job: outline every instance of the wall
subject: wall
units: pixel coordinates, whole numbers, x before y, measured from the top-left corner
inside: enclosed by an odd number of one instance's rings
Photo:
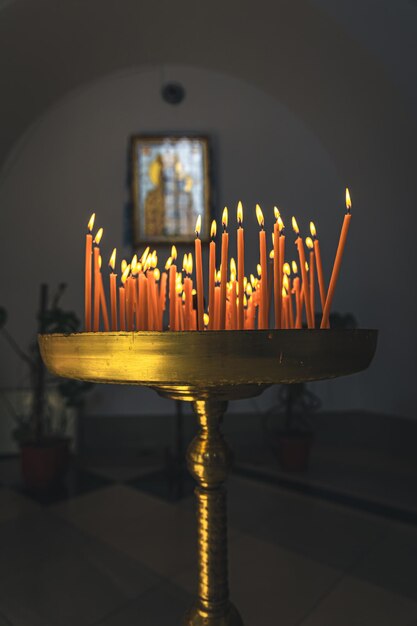
[[[248,255],[248,266],[256,263],[255,257],[257,229],[253,207],[259,201],[272,225],[272,205],[279,204],[288,223],[294,212],[304,233],[310,219],[314,219],[321,237],[326,268],[331,264],[344,211],[344,187],[351,182],[305,123],[276,99],[255,86],[223,74],[199,68],[166,66],[164,70],[148,68],[113,75],[70,94],[53,107],[25,133],[10,156],[0,178],[0,226],[2,235],[0,296],[10,313],[9,328],[24,346],[33,334],[38,286],[42,280],[52,285],[65,280],[69,286],[65,304],[82,313],[83,235],[87,219],[93,210],[98,213],[98,223],[105,228],[104,259],[114,245],[121,246],[123,239],[123,208],[127,198],[126,177],[127,142],[130,134],[143,131],[199,131],[212,135],[214,144],[218,213],[226,203],[233,212],[237,200],[241,199],[245,207],[246,238],[253,241],[252,253]],[[363,195],[356,195],[353,187],[354,216],[349,244],[335,302],[336,310],[355,313],[362,325],[383,328],[383,340],[375,364],[369,372],[354,377],[315,386],[327,408],[360,408],[414,416],[413,392],[406,383],[394,393],[391,386],[390,349],[396,340],[391,330],[396,307],[392,305],[384,271],[375,271],[375,262],[369,263],[371,243],[386,237],[387,221],[372,221],[372,231],[366,230],[376,210],[368,211],[367,201],[373,190],[368,188]],[[93,414],[138,413],[139,409],[145,413],[173,411],[173,406],[147,390],[102,388],[96,390],[88,410]],[[7,387],[24,384],[24,371],[3,343],[0,355],[1,385]],[[163,71],[165,78],[183,81],[188,97],[182,106],[174,107],[164,104],[159,95]],[[249,410],[270,405],[276,393],[272,390],[259,399],[243,404]],[[393,236],[389,259],[395,259],[402,242]],[[368,142],[365,150],[373,152]]]

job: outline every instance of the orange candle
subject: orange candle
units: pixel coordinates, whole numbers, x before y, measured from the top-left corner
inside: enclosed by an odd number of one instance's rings
[[[324,278],[319,240],[318,240],[315,226],[313,222],[310,222],[310,230],[314,245],[315,261],[317,272],[317,276],[319,288],[320,298],[322,310],[324,310],[325,303],[326,297],[326,292]]]
[[[293,282],[293,289],[295,297],[296,311],[295,321],[294,326],[298,329],[302,328],[302,309],[300,291],[300,279],[298,273],[298,268],[296,262],[292,260],[292,271],[294,275]]]
[[[305,302],[307,321],[308,328],[314,328],[313,319],[311,309],[311,304],[309,296],[309,285],[307,272],[306,267],[305,254],[303,241],[299,234],[299,229],[295,217],[292,217],[292,223],[293,229],[297,236],[295,243],[297,247],[298,251],[302,279],[305,296]]]
[[[237,236],[237,263],[238,291],[239,297],[238,301],[237,322],[237,329],[242,330],[244,329],[244,230],[242,225],[243,223],[243,210],[242,203],[239,201],[237,208],[237,221],[238,225]]]
[[[104,330],[106,332],[108,332],[110,328],[109,324],[109,320],[107,306],[104,289],[102,276],[101,272],[102,260],[101,255],[99,255],[99,272],[98,276],[99,284],[99,289],[100,309],[102,313]]]
[[[201,240],[199,237],[201,229],[201,215],[199,215],[196,222],[195,231],[196,234],[195,245],[196,280],[197,302],[197,329],[201,331],[204,330],[204,291],[203,278],[202,255]]]
[[[160,285],[159,298],[160,299],[159,306],[161,314],[161,320],[160,325],[162,331],[163,325],[163,316],[164,312],[166,309],[166,295],[167,277],[167,273],[166,271],[161,273]]]
[[[340,271],[344,251],[351,219],[351,200],[348,188],[346,188],[346,212],[343,223],[336,255],[325,303],[321,324],[321,328],[326,328],[329,324],[330,311],[335,291],[337,281]]]
[[[217,273],[216,280],[214,298],[214,319],[213,330],[219,330],[220,326],[220,291],[221,275],[219,270]]]
[[[225,206],[222,217],[223,234],[222,235],[221,264],[221,273],[220,296],[219,330],[224,330],[225,328],[226,317],[227,277],[228,253],[228,247],[229,237],[227,232],[228,216],[228,211]]]
[[[285,287],[283,287],[282,290],[283,312],[283,328],[287,329],[290,328],[289,319],[289,313],[288,296]]]
[[[109,261],[109,265],[111,270],[110,277],[110,297],[111,319],[111,331],[117,331],[118,326],[117,317],[117,295],[116,284],[117,276],[114,271],[115,267],[116,257],[116,249],[115,247]]]
[[[312,240],[309,236],[306,239],[306,245],[309,250],[309,288],[310,292],[309,293],[310,303],[313,319],[313,327],[315,327],[315,262],[314,245]]]
[[[282,281],[283,275],[282,270],[285,258],[285,236],[284,223],[279,215],[277,222],[278,221],[279,230],[280,234],[279,241],[279,253],[280,265],[279,279],[280,281],[279,286],[279,290],[282,300]],[[282,305],[281,310],[282,312]],[[282,323],[281,326],[282,328]]]
[[[138,278],[138,330],[147,330],[147,317],[148,313],[147,302],[147,278],[145,274],[141,272]]]
[[[121,280],[122,284],[119,288],[119,310],[120,330],[125,332],[126,328],[126,297],[125,284],[130,271],[130,267],[125,267],[125,269],[122,273]]]
[[[191,253],[189,255],[185,254],[183,262],[183,268],[186,273],[186,276],[184,280],[185,306],[185,330],[191,330],[192,326],[192,315],[193,307],[192,300],[193,302],[192,289],[192,281],[191,276],[193,267],[193,263]]]
[[[231,258],[230,265],[230,291],[229,300],[230,304],[229,308],[230,316],[230,328],[233,330],[238,330],[238,320],[237,297],[236,270],[236,264],[234,258]],[[243,303],[243,297],[242,300]]]
[[[100,228],[97,232],[94,241],[94,303],[93,324],[93,328],[94,332],[98,332],[99,328],[100,302],[100,274],[99,261],[100,253],[99,244],[101,240],[103,233],[103,228]]]
[[[261,273],[262,280],[261,281],[260,319],[258,322],[258,329],[268,329],[268,282],[267,259],[266,234],[264,228],[264,217],[261,208],[258,203],[256,206],[256,212],[258,223],[261,229],[259,233],[259,246]]]
[[[276,220],[274,224],[273,243],[273,265],[274,287],[274,301],[275,323],[275,328],[280,330],[281,326],[282,291],[280,284],[280,278],[282,271],[282,262],[280,258],[280,229],[278,221],[280,214],[278,208],[274,206],[274,213]]]
[[[217,225],[215,220],[213,220],[211,226],[210,234],[211,240],[209,250],[209,303],[208,307],[209,313],[209,318],[208,329],[213,331],[215,322],[215,291],[216,269],[216,246],[215,239],[217,232]]]
[[[92,295],[91,291],[92,287],[92,248],[93,238],[91,232],[93,228],[95,219],[95,213],[93,213],[88,223],[88,232],[86,236],[85,255],[85,332],[91,332],[91,301]]]
[[[175,263],[174,263],[177,257],[177,251],[175,246],[172,246],[171,253],[171,257],[172,261],[169,267],[169,297],[170,301],[169,318],[169,326],[171,331],[177,330],[176,325],[176,300],[177,296],[176,291],[176,271],[177,269]]]
[[[288,328],[294,329],[294,318],[292,302],[290,279],[286,274],[283,278],[283,284],[287,295],[286,298],[286,304],[288,324]]]

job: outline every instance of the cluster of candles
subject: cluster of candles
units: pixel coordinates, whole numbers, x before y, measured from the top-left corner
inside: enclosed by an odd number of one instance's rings
[[[329,316],[351,219],[350,191],[346,188],[346,210],[330,280],[327,286],[324,278],[319,241],[314,223],[310,222],[310,236],[302,240],[296,219],[291,217],[299,261],[290,264],[285,260],[286,244],[286,231],[279,210],[274,206],[275,221],[272,236],[272,248],[268,256],[263,214],[259,205],[255,206],[259,227],[259,261],[256,274],[245,275],[244,229],[242,202],[237,206],[237,261],[229,256],[228,209],[224,209],[222,217],[221,256],[220,268],[216,268],[216,220],[212,222],[209,249],[208,292],[208,309],[205,308],[202,245],[200,237],[201,215],[197,218],[194,257],[191,252],[184,255],[182,268],[178,268],[176,247],[172,246],[171,253],[162,272],[158,267],[157,252],[147,247],[140,257],[135,254],[129,264],[125,259],[121,263],[121,281],[117,288],[116,261],[116,248],[109,259],[110,315],[103,283],[100,243],[103,233],[103,227],[93,236],[95,213],[90,217],[86,238],[85,275],[85,330],[97,332],[102,328],[106,331],[163,330],[179,331],[188,330],[247,330],[275,328],[280,329],[300,329],[305,323],[309,329],[316,326],[315,303],[316,286],[319,294],[322,314],[319,326],[324,329],[329,327]]]

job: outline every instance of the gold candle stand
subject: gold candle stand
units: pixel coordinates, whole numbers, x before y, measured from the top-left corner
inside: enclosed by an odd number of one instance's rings
[[[113,383],[143,385],[154,388],[161,395],[178,400],[190,401],[199,422],[199,432],[188,448],[186,464],[197,483],[196,491],[197,503],[199,580],[197,601],[184,618],[183,626],[243,626],[242,618],[229,599],[227,565],[226,478],[231,465],[232,455],[221,433],[220,424],[229,400],[245,398],[257,395],[271,384],[305,382],[352,374],[368,367],[376,350],[377,330],[334,330],[221,331],[80,333],[68,335],[54,334],[39,336],[40,349],[45,363],[50,371],[60,376],[100,383]]]

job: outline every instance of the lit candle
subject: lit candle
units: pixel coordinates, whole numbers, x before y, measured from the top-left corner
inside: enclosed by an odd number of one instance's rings
[[[302,328],[302,310],[300,292],[300,279],[298,275],[298,269],[296,261],[292,261],[292,270],[294,275],[293,282],[293,286],[295,297],[296,307],[295,328],[299,329]]]
[[[220,292],[221,278],[221,274],[220,269],[216,275],[215,291],[214,296],[214,318],[213,330],[219,330],[220,326]]]
[[[109,265],[111,270],[110,277],[110,294],[111,316],[111,327],[112,331],[117,331],[118,326],[117,317],[117,295],[116,284],[117,276],[114,271],[115,267],[116,259],[116,249],[115,247],[109,261]]]
[[[170,301],[169,318],[169,326],[171,331],[176,330],[176,301],[177,297],[176,292],[176,280],[177,270],[176,266],[175,261],[177,257],[177,251],[175,246],[172,246],[171,253],[172,262],[169,268],[169,297]]]
[[[268,329],[268,294],[267,290],[268,286],[267,259],[266,234],[264,228],[264,217],[261,208],[258,203],[256,206],[256,212],[258,223],[260,227],[259,236],[259,250],[262,282],[261,283],[261,295],[260,318],[258,321],[258,329]]]
[[[126,265],[124,270],[122,271],[121,280],[122,285],[119,288],[119,310],[120,330],[125,332],[126,328],[126,299],[125,284],[130,271],[130,267]],[[126,264],[122,263],[122,268]]]
[[[311,304],[309,296],[309,288],[308,277],[306,267],[305,254],[303,241],[299,233],[299,229],[295,217],[292,217],[292,225],[295,232],[297,236],[295,243],[297,247],[298,251],[299,259],[300,263],[303,287],[305,298],[305,302],[307,321],[308,328],[312,328],[314,327],[312,314],[311,309]]]
[[[329,324],[330,311],[333,299],[337,281],[339,275],[345,246],[351,219],[351,200],[348,188],[346,188],[346,212],[343,223],[336,255],[325,303],[321,324],[321,328],[327,328]]]
[[[244,240],[243,217],[243,208],[240,200],[237,207],[237,221],[238,225],[237,236],[237,262],[238,292],[239,296],[237,318],[237,329],[242,330],[244,329],[244,259]]]
[[[102,313],[104,330],[106,332],[108,332],[110,328],[109,324],[109,320],[107,306],[104,289],[102,275],[101,273],[102,259],[101,255],[99,255],[99,276],[98,274],[99,280],[100,302],[100,308]]]
[[[91,232],[93,228],[95,219],[95,213],[93,213],[88,223],[88,233],[86,234],[85,257],[85,332],[91,332],[91,301],[92,295],[91,291],[92,287],[92,248],[93,238]]]
[[[160,300],[161,320],[161,327],[163,327],[163,315],[166,308],[166,294],[167,280],[168,276],[167,271],[163,271],[161,275],[160,284],[160,289],[159,296]],[[165,270],[169,269],[169,264],[168,269],[165,265]],[[168,258],[171,259],[171,265],[172,263],[172,258],[170,257]]]
[[[280,262],[279,281],[279,292],[282,300],[282,280],[283,276],[282,269],[284,263],[285,257],[285,228],[281,216],[279,216],[277,221],[278,221],[279,230],[280,234],[279,243],[279,256]],[[282,312],[282,305],[281,310]],[[282,328],[282,323],[281,326]]]
[[[309,287],[310,291],[309,295],[310,299],[310,303],[313,319],[313,327],[315,327],[315,261],[314,246],[313,241],[310,237],[306,237],[306,245],[310,252],[309,255]]]
[[[215,314],[214,310],[215,306],[215,290],[216,268],[216,246],[215,239],[217,231],[217,225],[215,220],[213,220],[211,226],[210,234],[211,240],[209,250],[209,320],[208,329],[213,331],[215,320]]]
[[[184,279],[185,306],[185,330],[191,330],[192,322],[192,312],[193,308],[192,303],[193,296],[192,295],[192,281],[191,276],[193,267],[193,263],[191,253],[189,255],[185,254],[183,261],[183,270],[185,271],[186,275]]]
[[[221,263],[221,274],[220,297],[219,330],[225,330],[226,314],[226,297],[227,277],[228,255],[228,247],[229,237],[227,232],[228,216],[228,211],[226,206],[223,211],[222,220],[223,231],[222,236]]]
[[[100,228],[97,232],[94,241],[94,303],[93,324],[93,328],[94,332],[98,332],[99,328],[100,302],[100,271],[99,264],[100,250],[99,246],[103,233],[103,228]]]
[[[202,255],[201,240],[199,237],[201,229],[201,215],[199,215],[196,222],[195,231],[196,234],[195,245],[196,280],[197,310],[197,329],[201,331],[204,330],[204,293],[203,276]]]
[[[238,329],[238,315],[237,304],[236,265],[234,258],[231,258],[230,263],[230,327],[233,331],[234,330]],[[239,302],[241,299],[243,303],[243,299],[240,295]]]
[[[280,278],[282,271],[282,262],[280,258],[280,228],[278,220],[280,218],[280,214],[278,208],[274,206],[274,214],[276,221],[274,224],[273,241],[273,266],[274,270],[273,274],[274,278],[274,301],[275,323],[275,328],[280,330],[281,326],[282,291],[280,285]]]
[[[324,278],[322,263],[320,245],[315,226],[313,222],[310,222],[310,232],[314,243],[315,261],[317,272],[317,277],[318,281],[320,298],[322,310],[324,310],[325,303],[326,297],[326,292]]]
[[[287,295],[286,298],[286,304],[288,324],[288,328],[294,329],[294,319],[292,301],[290,279],[287,275],[284,275],[283,280],[283,284]]]
[[[148,312],[148,299],[147,278],[145,274],[141,272],[138,279],[138,301],[139,317],[138,330],[147,330]]]
[[[209,325],[209,315],[206,313],[204,313],[204,330],[207,330]]]

